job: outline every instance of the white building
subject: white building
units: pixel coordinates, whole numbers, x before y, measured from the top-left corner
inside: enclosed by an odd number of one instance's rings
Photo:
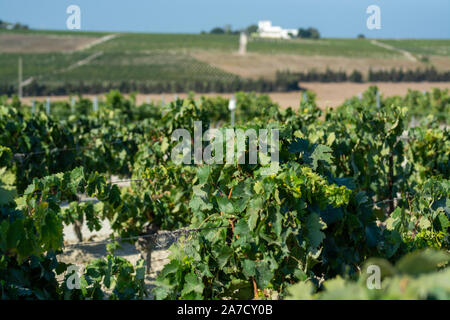
[[[279,26],[272,26],[272,22],[270,21],[259,21],[258,24],[258,32],[260,37],[266,38],[270,38],[289,39],[293,37],[297,37],[298,33],[298,30],[294,29],[284,29]]]

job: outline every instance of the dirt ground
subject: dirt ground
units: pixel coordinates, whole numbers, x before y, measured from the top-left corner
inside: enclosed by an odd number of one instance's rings
[[[83,241],[79,242],[72,224],[65,226],[63,230],[64,236],[64,248],[63,253],[58,256],[58,260],[65,263],[77,265],[80,269],[85,268],[88,263],[95,259],[104,259],[108,253],[106,249],[106,241],[113,232],[108,221],[106,220],[101,222],[101,230],[90,232],[85,221],[83,224],[81,230]],[[150,273],[146,274],[145,281],[146,288],[150,296],[147,298],[152,299],[151,290],[154,286],[154,280],[157,275],[169,261],[169,252],[167,244],[166,246],[161,246],[152,252],[151,259],[151,268]],[[113,254],[125,258],[135,266],[138,260],[141,259],[141,254],[134,244],[126,243],[122,243],[120,248]],[[88,198],[81,196],[82,201],[91,201],[95,198]],[[65,275],[59,275],[58,280],[63,281]],[[115,181],[119,178],[114,176],[111,180]],[[129,183],[124,183],[120,186],[129,186]],[[65,208],[68,204],[63,204],[61,208]]]
[[[398,95],[406,95],[409,89],[421,91],[429,91],[433,88],[448,89],[450,90],[450,82],[444,82],[398,83],[380,82],[378,83],[337,83],[333,84],[319,83],[303,83],[301,86],[316,93],[318,105],[322,107],[328,106],[335,107],[343,103],[346,99],[359,94],[367,90],[372,85],[378,86],[383,97]],[[272,98],[283,106],[296,104],[288,100],[287,96],[282,96],[278,97],[276,93]]]
[[[102,259],[106,258],[107,252],[105,243],[86,243],[66,242],[64,252],[58,256],[58,260],[64,263],[78,265],[80,272],[91,262],[95,259]],[[148,299],[153,299],[152,292],[155,279],[158,274],[170,260],[168,258],[169,250],[156,250],[152,252],[151,261],[152,268],[150,273],[146,274],[145,281],[145,285],[147,292],[149,295]],[[114,254],[117,256],[127,259],[134,266],[136,266],[137,262],[141,257],[140,253],[133,244],[122,243],[120,248]],[[65,275],[60,275],[58,280],[63,281]],[[95,240],[108,238],[103,236],[104,237],[96,237]]]
[[[82,243],[73,243],[66,243],[64,251],[58,258],[59,261],[64,263],[77,265],[80,269],[81,272],[87,265],[87,264],[95,259],[105,259],[107,254],[105,243],[96,244]],[[150,299],[153,299],[152,294],[152,288],[154,288],[154,283],[155,279],[158,274],[170,260],[168,258],[169,250],[156,250],[152,252],[151,272],[145,275],[145,286]],[[114,253],[115,255],[126,259],[134,265],[132,266],[136,266],[137,262],[141,257],[140,253],[133,244],[123,243],[120,248]],[[65,275],[61,275],[58,280],[63,281]]]
[[[33,34],[29,35],[23,34],[0,34],[0,53],[36,53],[59,52],[69,52],[78,50],[100,39],[96,37],[77,36],[43,35],[37,35]]]
[[[433,88],[450,89],[450,82],[446,82],[396,83],[383,82],[377,83],[312,83],[302,83],[301,87],[312,91],[317,94],[317,100],[319,107],[324,108],[327,106],[331,107],[335,107],[343,103],[346,99],[359,94],[366,90],[372,85],[378,86],[383,96],[404,95],[408,92],[408,89],[423,91],[428,91]],[[302,95],[300,91],[283,93],[270,93],[269,96],[283,108],[292,107],[297,107]],[[169,93],[171,94],[139,94],[137,97],[137,103],[140,104],[149,101],[154,101],[159,102],[162,98],[166,103],[174,100],[176,96],[180,98],[184,98],[188,95],[183,93],[177,94]],[[30,104],[33,99],[37,101],[45,101],[47,97],[26,97],[22,99],[26,104]],[[208,94],[199,94],[195,97],[203,96],[207,96],[211,97],[219,95],[229,99],[233,94],[222,94],[210,93]],[[69,96],[56,96],[51,98],[51,101],[57,101],[68,100]],[[85,95],[85,97],[93,97],[93,95]]]
[[[395,58],[353,58],[325,56],[306,56],[287,54],[270,54],[248,53],[244,56],[237,53],[232,53],[209,51],[195,51],[190,54],[197,59],[228,72],[239,75],[243,77],[256,79],[262,77],[270,79],[274,79],[277,71],[289,70],[293,72],[305,72],[311,70],[324,71],[328,68],[335,71],[343,70],[348,73],[357,70],[364,74],[368,73],[369,69],[375,70],[397,68],[401,68],[408,70],[427,67],[422,62],[409,60],[403,57]],[[450,70],[450,57],[437,57],[431,56],[430,61],[439,71]]]

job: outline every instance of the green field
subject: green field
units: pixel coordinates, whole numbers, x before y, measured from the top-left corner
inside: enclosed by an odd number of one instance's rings
[[[200,61],[194,59],[187,54],[180,52],[165,52],[156,50],[145,54],[141,52],[135,53],[126,52],[122,53],[114,52],[109,52],[96,59],[87,65],[59,74],[53,75],[49,78],[54,80],[65,81],[72,79],[94,79],[100,81],[118,80],[153,81],[164,79],[169,79],[175,81],[183,81],[195,79],[210,80],[229,78],[234,78],[234,76]]]
[[[97,46],[90,50],[104,50],[110,52],[128,52],[163,50],[216,50],[230,52],[237,51],[239,44],[239,35],[188,34],[155,34],[133,33],[125,33],[118,36],[117,38]],[[283,40],[261,39],[251,39],[247,47],[248,52],[269,53],[273,53],[277,54],[282,53],[304,55],[340,56],[349,57],[390,57],[398,55],[398,53],[373,45],[368,39],[325,39],[315,40],[301,39]],[[8,33],[42,35],[70,36],[103,36],[111,33],[87,32],[45,31],[29,30],[31,31],[0,31],[0,33]],[[445,43],[450,47],[450,41],[444,40]]]
[[[46,48],[49,53],[37,53],[32,50],[14,53],[2,53],[0,41],[0,86],[16,86],[18,58],[23,57],[23,80],[33,77],[40,85],[60,85],[64,83],[81,83],[104,82],[117,83],[126,81],[175,82],[243,79],[243,76],[225,71],[220,65],[214,67],[207,62],[196,59],[191,53],[206,52],[233,55],[238,49],[239,35],[189,34],[164,34],[122,33],[115,38],[85,50],[68,53],[52,52],[52,48]],[[378,66],[391,59],[404,59],[401,52],[384,48],[374,44],[368,39],[327,39],[311,40],[303,39],[283,40],[251,39],[248,44],[247,52],[266,57],[266,61],[281,59],[275,55],[291,55],[310,59],[317,57],[347,59],[346,69],[349,59],[358,59],[370,62],[370,59],[378,59]],[[450,40],[380,40],[396,48],[409,51],[414,55],[441,56],[450,57]],[[28,35],[39,37],[95,37],[99,38],[111,33],[91,32],[43,31],[31,30],[29,31],[0,31],[0,40],[2,35]],[[98,52],[103,53],[87,64],[68,70],[64,69]],[[343,67],[337,65],[333,65],[335,71]],[[261,62],[263,68],[265,62]]]
[[[115,80],[119,81],[126,80],[134,80],[138,81],[149,80],[158,80],[162,78],[174,80],[184,80],[196,78],[201,78],[207,80],[226,77],[231,78],[235,76],[194,59],[188,55],[180,52],[160,52],[155,51],[148,54],[139,53],[135,54],[129,53],[106,53],[88,64],[65,72],[58,72],[75,62],[89,56],[90,52],[82,52],[70,54],[53,53],[49,54],[34,54],[20,55],[23,60],[23,80],[32,77],[45,81],[88,81],[93,80],[104,81]],[[17,81],[17,72],[18,54],[1,54],[0,59],[0,81],[9,82]]]
[[[77,61],[87,57],[91,54],[87,52],[77,52],[71,54],[55,53],[35,54],[37,53],[23,54],[7,53],[0,54],[0,69],[2,70],[0,73],[0,81],[6,82],[17,81],[18,63],[18,58],[22,56],[23,64],[23,78],[24,80],[30,77],[36,77],[48,79],[55,77],[54,72],[70,65]]]
[[[249,51],[253,52],[279,54],[282,53],[286,54],[307,55],[333,56],[340,57],[355,57],[359,58],[368,57],[389,58],[398,56],[398,53],[373,45],[370,40],[362,39],[328,39],[308,40],[298,39],[283,41],[277,40],[259,39],[249,44]]]
[[[215,50],[231,52],[238,50],[239,36],[235,35],[165,34],[124,34],[119,37],[111,41],[98,46],[94,50],[102,50],[118,52],[130,51],[134,52],[139,51],[168,50]],[[397,56],[398,53],[373,45],[369,40],[353,39],[286,40],[255,39],[249,41],[247,51],[252,52],[271,54],[321,55],[328,56],[361,57],[388,57]]]
[[[107,35],[112,33],[108,32],[95,32],[77,31],[55,30],[37,30],[33,29],[23,30],[14,30],[0,29],[0,34],[22,34],[45,35],[56,35],[65,36],[69,35],[78,36],[84,36],[91,37],[102,36]]]
[[[450,40],[383,40],[382,42],[386,43],[399,49],[406,50],[414,54],[427,55],[445,56],[450,57]]]

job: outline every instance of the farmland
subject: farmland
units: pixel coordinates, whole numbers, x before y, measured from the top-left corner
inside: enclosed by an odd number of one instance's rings
[[[316,100],[319,107],[324,110],[327,107],[336,107],[342,104],[351,96],[357,96],[364,92],[372,85],[376,85],[379,89],[383,97],[402,96],[406,95],[409,90],[420,91],[430,91],[433,89],[446,89],[450,90],[450,82],[437,83],[433,82],[409,83],[386,83],[382,82],[376,83],[305,83],[302,87],[313,92],[317,95]],[[282,108],[285,109],[298,106],[299,100],[304,93],[300,91],[293,91],[291,92],[278,92],[268,93],[267,95]],[[140,93],[136,94],[136,104],[143,104],[150,100],[157,104],[162,100],[168,103],[174,101],[176,97],[184,99],[188,97],[190,93],[179,93],[172,94],[146,94]],[[230,100],[234,93],[196,93],[194,95],[196,99],[203,97],[222,97]],[[33,100],[37,102],[45,103],[46,97],[31,96],[21,99],[26,106],[31,106]],[[70,96],[52,96],[51,103],[70,100]],[[82,95],[90,100],[99,95]],[[129,97],[129,93],[124,95]],[[102,100],[101,95],[98,99]]]
[[[33,109],[24,107],[18,99],[0,101],[0,221],[1,231],[0,298],[5,299],[183,299],[450,299],[448,280],[450,165],[449,115],[450,99],[449,90],[411,91],[404,96],[380,97],[377,87],[371,87],[360,97],[351,97],[337,108],[324,110],[317,105],[314,93],[307,91],[296,108],[282,109],[267,96],[240,92],[236,94],[235,123],[230,122],[229,100],[219,97],[179,99],[168,104],[154,103],[137,104],[133,96],[126,98],[117,91],[109,92],[99,104],[80,96],[72,106],[70,101],[55,102],[49,110],[41,103]],[[183,128],[191,140],[199,122],[202,132],[215,127],[217,135],[231,129],[253,130],[264,128],[279,130],[279,158],[275,162],[241,163],[252,143],[249,138],[248,149],[227,163],[197,163],[195,152],[187,153],[187,164],[179,163],[173,156],[179,146],[173,134]],[[383,270],[382,290],[369,290],[366,270],[376,265]],[[76,258],[73,248],[89,246],[85,253],[96,247],[104,254],[92,260]],[[73,286],[70,275],[71,264],[85,263],[79,287]],[[68,243],[63,231],[65,226],[73,227],[80,243]],[[143,259],[128,261],[123,252],[131,246]],[[87,228],[94,235],[106,226],[107,237],[95,239],[81,232]],[[207,143],[200,146],[203,156],[212,150]],[[153,251],[170,247],[168,256]],[[267,156],[260,147],[258,153],[262,160]],[[268,146],[273,153],[275,140],[271,139]]]
[[[0,300],[329,300],[450,299],[450,40],[334,38],[249,39],[245,52],[238,53],[239,36],[230,31],[219,34],[119,33],[22,30],[0,30]],[[17,96],[19,60],[22,71],[23,96]]]
[[[91,86],[88,93],[105,92],[112,88],[118,88],[125,92],[138,91],[150,93],[199,91],[204,92],[232,92],[234,88],[259,91],[289,91],[293,84],[276,78],[277,71],[309,72],[314,71],[324,72],[328,69],[350,73],[357,69],[365,78],[370,70],[400,68],[407,70],[434,68],[439,72],[450,71],[449,40],[377,40],[400,50],[406,50],[415,57],[415,62],[408,59],[399,51],[391,50],[375,44],[370,39],[323,39],[313,40],[303,39],[283,40],[252,39],[248,44],[246,57],[237,55],[238,35],[188,34],[115,34],[112,39],[90,47],[86,45],[111,34],[102,33],[47,31],[1,31],[0,36],[0,84],[5,93],[13,94],[17,85],[17,63],[19,56],[23,58],[23,80],[34,78],[35,84],[24,88],[25,94],[37,95],[66,94],[82,91]],[[90,62],[74,68],[67,68],[91,57]]]
[[[414,54],[430,55],[437,56],[450,56],[450,48],[449,44],[447,40],[384,40],[383,42],[398,48],[401,49],[406,50]]]

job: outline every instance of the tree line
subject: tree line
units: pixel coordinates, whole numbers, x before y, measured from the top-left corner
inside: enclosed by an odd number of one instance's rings
[[[245,32],[250,35],[254,34],[258,32],[258,25],[252,24],[246,28],[239,30],[232,30],[231,25],[227,25],[223,27],[215,27],[209,31],[209,34],[238,34],[241,32]],[[320,39],[320,33],[317,28],[310,27],[308,28],[299,28],[297,38],[310,39]],[[208,32],[202,31],[201,34],[205,34]]]
[[[230,93],[239,91],[272,92],[285,92],[299,90],[298,81],[285,77],[279,77],[274,80],[262,79],[244,79],[240,78],[216,80],[166,81],[125,81],[115,82],[111,81],[75,82],[48,83],[35,81],[22,89],[24,96],[68,95],[73,93],[96,94],[107,92],[111,90],[119,90],[124,93],[138,92],[146,94],[149,93],[185,93],[193,91],[199,93],[207,93],[211,92],[220,93]],[[13,95],[17,93],[17,86],[9,83],[0,84],[0,95],[5,94],[9,96]]]
[[[285,81],[312,82],[354,82],[358,83],[367,82],[421,82],[423,81],[438,82],[450,81],[450,71],[445,71],[439,72],[433,66],[425,69],[418,68],[415,70],[404,70],[400,68],[396,68],[380,70],[375,70],[369,69],[367,76],[364,76],[362,72],[355,70],[351,72],[346,72],[341,70],[335,71],[327,68],[325,71],[310,70],[305,72],[297,72],[283,71],[277,72],[277,79],[285,79]]]
[[[439,72],[434,68],[407,70],[393,68],[389,70],[370,70],[366,76],[358,70],[348,72],[340,70],[336,71],[329,69],[323,71],[311,70],[304,72],[278,71],[275,80],[261,78],[257,79],[246,79],[238,77],[231,79],[176,81],[93,81],[50,83],[35,81],[23,88],[23,95],[28,96],[67,95],[74,93],[95,94],[103,93],[112,90],[119,90],[124,93],[138,92],[143,93],[186,93],[192,91],[200,93],[230,93],[239,91],[272,92],[286,92],[300,90],[301,82],[322,82],[326,83],[337,82],[352,82],[356,83],[371,82],[420,82],[424,81],[437,82],[450,81],[450,71]],[[11,96],[17,93],[17,85],[9,83],[0,83],[0,95],[5,94]]]
[[[0,29],[15,30],[27,30],[29,29],[28,25],[26,25],[19,23],[11,23],[1,20],[0,21]]]

